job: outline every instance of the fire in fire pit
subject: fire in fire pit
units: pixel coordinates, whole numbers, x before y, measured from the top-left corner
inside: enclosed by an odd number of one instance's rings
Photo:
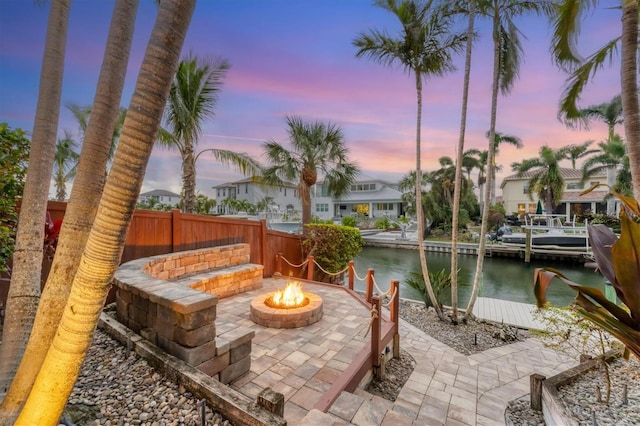
[[[271,293],[267,293],[254,298],[251,303],[250,312],[251,319],[256,323],[263,326],[273,328],[294,328],[306,326],[314,323],[320,320],[323,315],[323,302],[321,297],[315,294],[303,291],[302,286],[299,282],[289,282],[284,289]]]

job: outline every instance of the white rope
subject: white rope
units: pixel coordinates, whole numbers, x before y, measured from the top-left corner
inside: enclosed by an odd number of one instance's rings
[[[395,288],[393,293],[392,295],[387,302],[382,304],[383,307],[387,307],[390,306],[394,299],[397,295],[397,288]]]
[[[343,273],[349,269],[349,265],[348,265],[342,270],[335,273],[332,273],[327,271],[318,264],[314,258],[314,263],[321,271],[330,276],[335,276]]]
[[[378,318],[378,312],[375,306],[376,305],[374,305],[371,310],[371,318],[369,322],[369,324],[365,333],[363,337],[366,337],[369,333],[370,329],[371,330],[373,322]]]
[[[308,257],[305,261],[298,265],[295,265],[289,262],[284,256],[280,256],[280,258],[284,260],[288,265],[295,268],[299,268],[305,265],[309,262],[309,261]]]
[[[357,273],[354,266],[353,270],[354,276],[354,277],[360,281],[365,281],[368,275],[368,274],[364,277],[360,277]]]
[[[373,283],[376,290],[380,296],[381,299],[389,294],[391,290],[390,287],[386,292],[382,292],[378,286],[375,279],[375,276],[372,276]]]

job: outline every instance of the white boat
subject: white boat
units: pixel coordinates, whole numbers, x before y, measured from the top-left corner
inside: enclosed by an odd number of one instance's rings
[[[565,218],[565,215],[543,215],[533,214],[525,217],[525,224],[523,228],[531,230],[531,244],[535,247],[548,246],[566,248],[588,248],[589,244],[586,224],[583,226],[576,226],[575,219],[571,222],[562,222],[561,218]],[[513,233],[509,227],[501,227],[502,232],[499,232],[498,239],[506,244],[515,244],[522,245],[526,244],[526,233],[522,232]]]

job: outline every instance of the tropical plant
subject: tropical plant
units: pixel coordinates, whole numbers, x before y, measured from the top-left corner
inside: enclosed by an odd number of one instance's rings
[[[48,22],[38,98],[29,154],[29,168],[24,186],[17,230],[12,273],[7,299],[0,351],[0,393],[4,393],[13,377],[24,351],[38,306],[43,255],[44,228],[43,221],[46,215],[46,203],[52,171],[59,115],[63,71],[70,0],[60,0],[52,2]]]
[[[543,201],[546,213],[551,213],[555,207],[559,205],[564,193],[564,180],[561,174],[561,169],[559,162],[566,158],[566,147],[557,149],[553,149],[546,145],[540,148],[539,153],[540,157],[531,159],[526,159],[521,163],[511,165],[515,167],[514,171],[517,172],[517,176],[521,177],[527,172],[533,169],[532,173],[533,175],[528,182],[527,193],[532,201],[534,192],[539,199]]]
[[[257,205],[256,206],[258,212],[268,212],[271,205],[274,201],[274,198],[269,196],[265,196],[262,200],[258,201]]]
[[[571,144],[566,147],[567,155],[567,159],[571,161],[572,167],[574,169],[576,169],[576,160],[586,157],[599,151],[593,149],[589,149],[589,146],[594,142],[591,140],[583,142],[582,144]]]
[[[494,185],[495,168],[496,126],[498,91],[505,95],[510,93],[518,76],[521,59],[522,49],[519,37],[520,31],[513,20],[517,17],[532,13],[550,13],[552,9],[552,3],[545,0],[515,1],[509,0],[488,0],[481,2],[478,6],[478,14],[489,17],[492,21],[493,55],[493,67],[490,124],[488,134],[488,144],[487,163],[489,168],[486,185],[484,189],[481,227],[476,268],[471,295],[465,311],[464,321],[473,316],[473,308],[479,291],[484,262],[490,205],[491,191]]]
[[[260,172],[260,166],[247,154],[219,149],[206,149],[196,153],[195,150],[204,120],[214,116],[214,109],[217,103],[223,79],[230,66],[226,60],[221,58],[202,60],[190,54],[180,62],[178,69],[175,75],[171,90],[164,113],[165,127],[159,132],[158,141],[164,147],[177,150],[180,154],[182,162],[182,204],[184,212],[193,213],[196,205],[196,162],[200,155],[206,152],[210,152],[216,160],[226,164],[232,164],[239,168],[244,174],[255,174]]]
[[[522,148],[523,146],[521,139],[515,136],[501,133],[496,131],[494,134],[494,156],[493,163],[490,168],[492,175],[491,181],[492,185],[490,191],[490,196],[489,200],[492,205],[496,204],[496,172],[498,169],[496,162],[496,158],[499,153],[500,146],[505,145],[509,145],[513,146],[518,149]],[[490,132],[487,132],[485,137],[490,138]]]
[[[216,200],[208,198],[205,194],[198,194],[196,197],[196,203],[195,212],[198,214],[209,215],[216,206]]]
[[[16,207],[16,202],[22,195],[28,163],[30,143],[22,129],[10,129],[7,123],[0,123],[0,170],[0,191],[3,195],[0,199],[0,273],[8,271],[8,262],[13,255],[18,218]]]
[[[537,268],[534,274],[534,291],[538,306],[542,308],[546,303],[546,292],[553,279],[556,277],[578,293],[573,306],[576,311],[622,342],[628,350],[640,360],[640,206],[635,199],[616,194],[623,204],[620,214],[621,232],[619,239],[606,225],[589,225],[588,229],[590,242],[598,269],[606,280],[610,282],[614,289],[617,297],[625,307],[619,306],[608,299],[599,289],[581,285],[570,280],[559,271],[551,268]],[[585,193],[592,191],[596,187],[588,189]]]
[[[640,199],[640,110],[638,84],[638,25],[639,5],[638,1],[619,0],[619,8],[621,15],[621,35],[605,43],[605,45],[585,58],[579,54],[577,47],[580,31],[580,20],[589,14],[589,10],[599,4],[598,0],[588,1],[560,0],[553,22],[552,48],[555,60],[560,67],[569,74],[560,102],[559,115],[569,126],[584,123],[585,115],[576,104],[589,81],[608,60],[611,64],[620,46],[620,66],[621,100],[626,140],[629,146],[630,168],[632,175],[635,199]]]
[[[359,230],[353,227],[330,224],[305,224],[303,227],[302,242],[303,252],[305,257],[312,256],[321,268],[314,268],[314,279],[319,281],[334,282],[341,277],[339,272],[344,270],[350,261],[354,259],[360,252],[365,245]]]
[[[444,269],[436,272],[429,271],[430,276],[430,280],[433,286],[436,297],[436,301],[440,306],[441,310],[443,305],[442,298],[451,287],[452,281],[450,273]],[[426,308],[435,307],[430,299],[428,295],[423,277],[420,273],[412,272],[410,277],[406,281],[408,286],[418,291],[424,302]],[[459,286],[464,286],[468,283],[459,282]]]
[[[431,76],[441,76],[453,70],[452,55],[462,50],[466,40],[466,33],[456,33],[452,31],[452,15],[429,0],[424,2],[414,1],[378,0],[375,4],[396,15],[402,27],[400,36],[394,39],[379,30],[371,30],[369,34],[361,33],[353,42],[358,49],[356,56],[369,58],[384,65],[398,64],[406,71],[415,77],[415,86],[417,94],[416,159],[415,200],[421,199],[422,190],[421,147],[421,131],[423,80]],[[421,267],[426,281],[427,290],[431,299],[436,300],[429,280],[427,263],[423,245],[425,223],[422,203],[416,202],[416,213],[418,225],[418,243]],[[434,304],[439,318],[444,319],[442,311],[438,305]]]
[[[57,141],[54,156],[53,178],[56,191],[56,199],[63,202],[66,198],[66,188],[67,182],[75,176],[77,164],[79,158],[79,154],[75,150],[78,144],[74,141],[69,131],[64,131],[65,136]]]
[[[351,216],[343,216],[341,220],[341,224],[344,226],[354,227],[354,229],[357,225],[357,221],[355,217]]]
[[[177,66],[184,37],[195,3],[191,0],[169,0],[161,2],[157,18],[141,68],[140,75],[133,96],[118,151],[102,195],[96,217],[75,275],[67,303],[63,311],[59,326],[32,388],[15,424],[56,424],[68,398],[89,345],[108,291],[110,279],[119,263],[127,231],[144,175],[144,170],[149,158],[173,75]],[[155,93],[150,99],[147,93]],[[113,209],[112,205],[118,205],[119,209]],[[61,252],[59,246],[56,259]],[[52,314],[48,312],[39,316]]]
[[[282,186],[288,182],[297,182],[297,193],[302,202],[302,224],[308,224],[311,220],[311,187],[318,182],[318,172],[321,172],[329,194],[337,198],[348,193],[359,172],[359,166],[354,162],[349,161],[348,156],[349,151],[345,144],[343,130],[338,126],[330,123],[312,122],[305,122],[302,118],[295,116],[286,116],[287,128],[291,150],[272,140],[265,143],[264,148],[268,164],[263,171],[262,179],[266,184]]]
[[[383,217],[378,219],[374,222],[374,226],[378,229],[386,230],[386,229],[390,228],[392,224],[390,220],[387,216],[383,216]]]

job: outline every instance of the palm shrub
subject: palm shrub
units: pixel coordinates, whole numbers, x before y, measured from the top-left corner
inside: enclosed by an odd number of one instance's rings
[[[321,268],[330,273],[329,275],[316,267],[314,270],[314,280],[334,283],[339,281],[340,276],[332,275],[343,270],[348,264],[352,260],[360,253],[364,245],[362,237],[359,230],[352,227],[330,224],[308,224],[303,226],[302,245],[305,257],[312,256]]]
[[[429,271],[429,278],[433,287],[437,302],[441,309],[443,304],[441,296],[448,293],[451,287],[451,273],[443,269],[437,272]],[[433,306],[427,292],[424,279],[421,273],[412,272],[411,277],[407,279],[406,284],[419,292],[427,308],[432,307]],[[459,281],[457,285],[462,286],[468,284]]]
[[[550,268],[536,268],[534,275],[534,291],[539,308],[546,305],[546,292],[553,278],[558,278],[578,293],[572,306],[582,315],[621,341],[627,349],[640,359],[640,207],[637,201],[630,197],[626,197],[614,192],[614,195],[622,201],[623,207],[620,213],[621,231],[619,239],[607,226],[601,224],[589,225],[588,229],[590,241],[597,266],[604,278],[610,282],[624,308],[608,300],[600,290],[573,282],[557,270]],[[598,186],[594,186],[582,194],[588,193]]]
[[[345,226],[356,228],[357,226],[357,221],[355,217],[351,216],[344,216],[341,221],[342,225]]]
[[[389,218],[385,216],[381,217],[383,218],[378,219],[374,222],[374,226],[378,229],[386,230],[387,229],[391,227],[391,222]]]

